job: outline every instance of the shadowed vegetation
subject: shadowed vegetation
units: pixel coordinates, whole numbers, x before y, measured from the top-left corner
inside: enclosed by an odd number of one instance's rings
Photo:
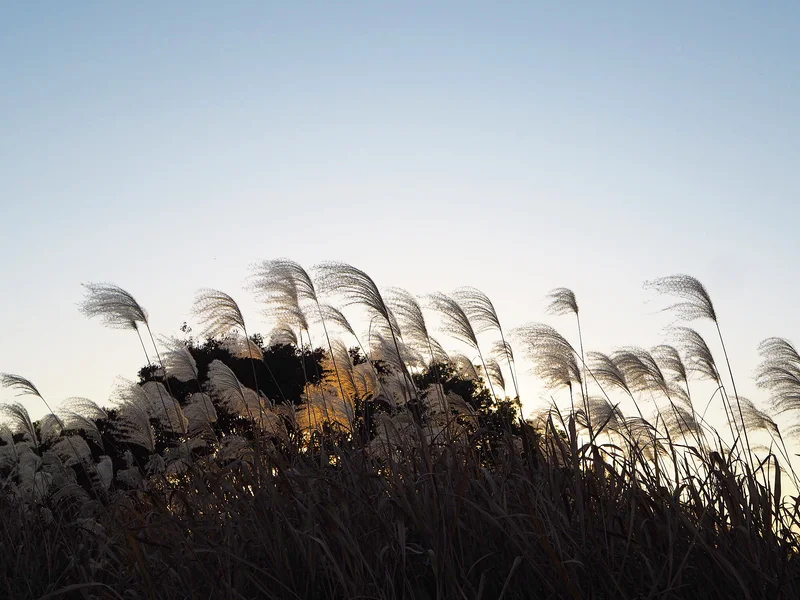
[[[549,313],[573,317],[571,334],[538,322],[504,330],[497,308],[484,292],[470,287],[418,297],[398,288],[381,289],[369,275],[351,265],[329,262],[309,271],[288,259],[256,264],[250,284],[271,327],[266,336],[255,334],[235,299],[218,290],[201,290],[194,306],[203,336],[183,327],[184,338],[154,338],[145,311],[129,292],[110,284],[88,284],[81,312],[134,336],[146,359],[136,382],[121,380],[113,397],[101,405],[80,397],[52,405],[27,378],[2,373],[0,385],[22,396],[1,406],[0,445],[0,596],[12,598],[438,598],[794,598],[800,596],[797,477],[791,465],[791,442],[800,405],[800,357],[790,341],[773,337],[762,342],[756,382],[766,395],[760,403],[738,395],[716,309],[701,283],[685,274],[656,280],[647,285],[678,300],[667,308],[683,319],[709,321],[723,363],[698,331],[679,325],[659,347],[585,351],[578,303],[572,290],[557,288],[547,296]],[[522,396],[519,373],[523,358],[551,404]],[[49,414],[33,422],[27,403],[43,403]]]

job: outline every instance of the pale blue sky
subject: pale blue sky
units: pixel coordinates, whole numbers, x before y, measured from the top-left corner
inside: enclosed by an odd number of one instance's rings
[[[105,402],[117,375],[132,377],[142,361],[135,337],[82,319],[77,310],[82,281],[112,281],[130,290],[149,311],[158,333],[176,333],[198,287],[219,287],[241,299],[255,330],[264,329],[242,286],[249,262],[286,255],[309,266],[325,259],[345,260],[370,272],[380,285],[400,285],[419,293],[474,284],[492,295],[508,327],[543,318],[541,297],[554,286],[572,286],[581,304],[589,348],[607,350],[619,344],[655,344],[663,322],[641,288],[642,280],[683,271],[704,280],[715,301],[741,378],[755,368],[755,345],[766,336],[781,335],[800,343],[797,313],[800,193],[800,7],[796,2],[540,3],[405,2],[401,3],[178,3],[0,2],[0,325],[0,370],[31,378],[54,403],[74,394]]]

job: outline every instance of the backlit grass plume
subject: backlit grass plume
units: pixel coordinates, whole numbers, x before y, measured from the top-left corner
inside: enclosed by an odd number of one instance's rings
[[[644,285],[646,289],[652,289],[659,293],[677,297],[681,300],[664,309],[675,313],[682,319],[689,321],[697,319],[707,319],[713,322],[716,328],[729,374],[736,404],[735,409],[723,390],[723,401],[728,403],[726,410],[730,413],[737,432],[736,442],[743,436],[747,452],[748,461],[751,454],[750,444],[747,429],[743,426],[744,416],[738,393],[734,376],[721,331],[717,314],[711,298],[704,285],[694,277],[683,274],[678,274],[647,281]],[[735,417],[738,411],[738,424]]]
[[[148,325],[148,318],[147,313],[131,294],[118,286],[108,283],[85,283],[84,286],[86,293],[84,300],[80,305],[80,311],[89,318],[99,318],[107,327],[122,329],[138,329],[138,323]]]
[[[510,346],[506,341],[501,323],[494,304],[484,292],[474,287],[462,287],[457,289],[454,295],[460,305],[464,310],[470,322],[474,324],[477,334],[495,329],[500,336],[500,341],[504,356],[509,368],[516,399],[519,400],[519,392],[513,359],[513,354],[510,350]]]
[[[230,295],[218,290],[205,288],[198,291],[194,304],[193,311],[204,327],[203,334],[208,337],[223,337],[235,329],[240,329],[243,334],[247,336],[247,329],[243,315],[238,304]]]
[[[523,345],[527,355],[534,365],[534,373],[552,387],[568,387],[571,392],[576,384],[583,395],[582,376],[574,348],[560,333],[550,326],[539,323],[533,323],[517,328],[511,332]]]
[[[483,367],[483,371],[487,374],[487,381],[493,397],[495,397],[492,380],[488,378],[488,371],[477,337],[477,333],[466,311],[456,299],[441,292],[436,292],[428,296],[432,308],[437,311],[442,318],[442,329],[453,338],[466,344],[475,350]]]
[[[795,413],[800,412],[800,355],[794,346],[787,339],[773,337],[765,340],[759,345],[759,352],[763,360],[756,371],[756,381],[758,386],[769,391],[771,396],[771,401],[776,410],[782,413],[789,412]]]
[[[302,305],[304,301],[312,303],[316,307],[331,357],[333,353],[333,348],[315,283],[308,272],[298,263],[286,258],[261,261],[253,267],[253,281],[252,286],[261,300],[267,302],[272,308],[279,322],[298,327],[300,340],[304,331],[307,335],[309,345],[312,345],[308,319]],[[334,371],[338,380],[340,378],[335,358],[332,358]],[[340,393],[344,394],[343,386],[339,380]]]

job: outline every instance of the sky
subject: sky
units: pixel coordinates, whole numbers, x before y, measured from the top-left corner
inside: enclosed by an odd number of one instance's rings
[[[419,294],[471,284],[491,296],[507,329],[533,321],[548,321],[573,337],[571,320],[545,315],[543,297],[552,287],[567,286],[578,294],[587,348],[606,351],[625,345],[653,345],[663,339],[664,303],[642,289],[642,281],[675,273],[689,273],[704,282],[714,300],[741,389],[757,397],[752,381],[759,340],[780,335],[800,344],[798,198],[800,187],[800,6],[795,2],[543,3],[447,2],[224,2],[74,2],[0,3],[0,370],[30,378],[53,406],[71,395],[107,402],[118,376],[134,378],[144,359],[134,333],[106,329],[78,313],[82,282],[110,281],[130,291],[148,311],[156,334],[177,334],[199,287],[219,287],[239,300],[253,331],[269,327],[244,285],[252,262],[288,256],[309,267],[323,260],[344,260],[370,273],[380,286],[401,286]],[[25,400],[34,416],[45,411],[38,401]],[[13,393],[0,389],[0,400],[13,400]]]

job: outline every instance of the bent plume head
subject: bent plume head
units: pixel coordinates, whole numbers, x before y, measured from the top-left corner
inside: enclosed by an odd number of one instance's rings
[[[80,312],[89,318],[99,317],[107,327],[120,329],[137,329],[139,322],[147,327],[148,321],[147,313],[131,294],[119,287],[109,283],[85,283],[84,287],[86,292],[85,298],[79,306]]]
[[[554,315],[564,315],[572,313],[577,315],[579,311],[576,297],[573,291],[567,288],[562,287],[551,290],[546,297],[548,301],[547,312]]]
[[[503,331],[495,308],[492,302],[486,294],[477,288],[471,287],[461,287],[456,290],[453,296],[464,311],[478,334],[493,329]]]
[[[240,328],[243,332],[246,331],[245,322],[239,306],[234,299],[227,294],[218,290],[210,289],[201,289],[198,293],[195,301],[193,311],[205,327],[204,334],[209,337],[224,336],[233,329]]]
[[[476,349],[479,347],[476,333],[468,316],[463,307],[453,298],[440,292],[429,295],[432,308],[438,311],[443,319],[443,330],[454,338]]]
[[[648,289],[653,289],[658,293],[679,297],[682,301],[675,303],[664,309],[666,311],[674,311],[681,318],[689,321],[699,319],[706,318],[716,322],[717,316],[713,304],[707,291],[700,281],[689,275],[679,274],[656,279],[645,282],[644,287]]]

